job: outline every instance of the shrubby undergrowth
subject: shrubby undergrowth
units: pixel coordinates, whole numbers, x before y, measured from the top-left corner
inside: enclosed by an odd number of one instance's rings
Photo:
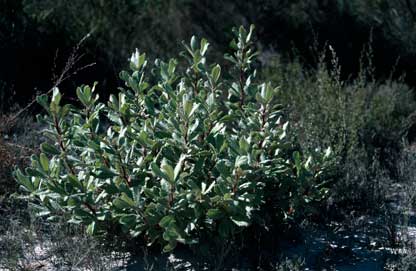
[[[359,208],[370,209],[384,203],[391,184],[400,181],[399,162],[403,150],[407,144],[408,134],[414,123],[414,114],[416,106],[412,89],[401,81],[389,79],[382,81],[374,79],[375,68],[372,64],[372,53],[371,48],[366,48],[361,61],[360,72],[357,77],[344,80],[340,77],[342,72],[334,48],[330,47],[317,55],[318,62],[316,68],[309,69],[305,67],[296,60],[291,63],[283,64],[278,59],[267,68],[263,69],[263,76],[282,86],[277,96],[283,104],[293,127],[291,137],[296,139],[300,149],[313,149],[331,146],[337,160],[336,181],[332,194],[334,201],[349,209]]]
[[[41,144],[41,154],[32,156],[32,165],[24,171],[16,170],[15,176],[23,188],[31,197],[38,214],[47,216],[51,220],[63,218],[70,222],[88,225],[87,232],[97,234],[119,227],[125,232],[144,241],[147,245],[160,244],[165,251],[170,251],[179,243],[191,245],[201,242],[226,242],[243,233],[246,228],[255,225],[266,228],[310,214],[315,206],[328,194],[326,173],[330,165],[330,151],[306,152],[293,151],[292,140],[288,138],[288,123],[284,121],[277,96],[278,89],[269,83],[259,83],[253,68],[257,54],[252,41],[253,27],[248,31],[241,27],[234,30],[235,38],[231,43],[232,52],[224,57],[231,64],[226,70],[219,65],[209,63],[206,58],[209,42],[193,37],[182,54],[188,66],[180,67],[176,59],[164,61],[158,59],[150,66],[145,54],[135,51],[130,60],[131,73],[123,71],[119,76],[125,83],[118,95],[112,95],[106,105],[100,102],[93,86],[81,86],[76,91],[81,107],[62,103],[61,93],[56,88],[50,101],[45,94],[37,98],[48,114],[39,117],[40,122],[47,126],[43,134],[50,140]]]

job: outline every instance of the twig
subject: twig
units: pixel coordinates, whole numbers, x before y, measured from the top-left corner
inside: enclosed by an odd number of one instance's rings
[[[53,77],[55,79],[53,85],[48,91],[44,93],[48,95],[57,87],[65,81],[79,72],[93,66],[97,63],[94,62],[83,66],[73,71],[71,71],[76,64],[81,60],[84,55],[78,55],[78,52],[85,40],[90,36],[90,32],[82,38],[77,44],[72,51],[63,69],[58,78],[55,74]],[[15,120],[37,102],[35,97],[30,103],[20,110],[13,116],[7,120],[5,126],[11,125]]]

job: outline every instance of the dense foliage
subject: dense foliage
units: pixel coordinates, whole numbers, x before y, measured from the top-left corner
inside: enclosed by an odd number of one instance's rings
[[[235,38],[231,44],[233,53],[224,57],[233,65],[229,72],[221,70],[220,64],[207,64],[206,55],[209,45],[205,39],[192,38],[183,55],[188,64],[185,69],[179,69],[177,60],[156,60],[151,70],[154,79],[149,79],[146,56],[136,51],[129,62],[133,73],[121,72],[120,76],[125,83],[118,96],[112,95],[106,105],[100,103],[94,87],[84,86],[77,89],[77,95],[82,108],[61,104],[61,93],[55,88],[50,103],[46,95],[39,96],[38,100],[48,113],[41,121],[48,126],[44,133],[50,140],[41,145],[41,155],[32,157],[32,165],[23,172],[17,170],[15,174],[20,184],[34,199],[40,213],[51,218],[63,216],[71,222],[87,224],[89,233],[97,233],[105,229],[105,224],[119,225],[134,237],[142,236],[148,245],[162,243],[165,251],[173,250],[177,243],[195,244],[201,239],[219,238],[227,241],[253,223],[268,227],[270,222],[283,221],[310,213],[313,206],[327,195],[325,175],[329,152],[307,156],[290,149],[290,141],[286,139],[288,123],[283,121],[276,97],[277,88],[268,83],[256,83],[256,73],[253,69],[256,55],[252,40],[253,26],[248,32],[242,27],[235,30]]]

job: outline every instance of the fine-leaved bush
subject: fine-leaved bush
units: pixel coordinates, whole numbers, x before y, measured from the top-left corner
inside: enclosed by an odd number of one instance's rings
[[[81,86],[76,91],[81,107],[61,103],[61,93],[55,88],[50,102],[46,94],[37,98],[48,114],[38,118],[47,127],[43,133],[48,140],[41,145],[41,154],[32,156],[32,165],[23,171],[17,169],[14,174],[24,190],[29,193],[38,213],[53,219],[62,217],[73,223],[85,224],[89,233],[98,234],[107,230],[109,225],[122,228],[125,232],[144,241],[147,245],[160,244],[167,251],[174,249],[177,243],[194,244],[211,238],[230,239],[254,223],[267,227],[264,221],[284,221],[307,214],[312,206],[324,198],[327,192],[325,177],[329,153],[302,154],[291,150],[290,141],[286,139],[288,123],[283,121],[276,95],[277,88],[268,83],[257,83],[254,66],[257,53],[252,43],[253,27],[248,31],[241,27],[234,30],[235,38],[231,43],[232,52],[224,57],[230,63],[225,71],[219,65],[208,63],[206,58],[209,42],[192,37],[189,45],[184,43],[183,62],[172,59],[166,62],[158,59],[150,68],[145,55],[136,51],[130,59],[131,73],[122,71],[119,76],[125,83],[117,95],[111,95],[107,104],[100,102],[94,86]],[[187,63],[183,68],[177,63]]]
[[[307,68],[297,60],[284,64],[278,59],[263,71],[263,76],[282,87],[278,95],[279,101],[286,107],[286,111],[292,127],[290,131],[295,138],[301,149],[313,149],[331,146],[334,155],[338,160],[337,169],[333,171],[337,176],[335,186],[331,188],[333,201],[345,207],[372,208],[378,204],[383,204],[391,183],[400,179],[396,168],[400,166],[399,161],[405,145],[406,139],[412,140],[412,131],[415,103],[413,90],[404,83],[403,79],[397,80],[390,78],[383,80],[375,80],[375,68],[372,64],[374,60],[371,45],[362,52],[359,76],[348,79],[341,79],[342,68],[334,49],[330,46],[322,51],[316,51],[318,61],[315,68]]]

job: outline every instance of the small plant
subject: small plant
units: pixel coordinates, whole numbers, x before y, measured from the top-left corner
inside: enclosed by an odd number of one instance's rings
[[[139,237],[148,245],[161,244],[164,251],[170,251],[179,243],[191,245],[203,240],[230,240],[256,221],[262,226],[266,216],[285,221],[309,211],[308,207],[324,198],[327,190],[323,176],[327,166],[329,152],[310,156],[290,151],[286,138],[288,123],[283,122],[276,98],[276,88],[269,83],[256,83],[256,73],[253,69],[256,55],[252,40],[253,27],[248,31],[242,27],[234,30],[235,38],[231,44],[233,52],[224,57],[233,65],[229,72],[224,72],[218,64],[207,64],[206,54],[210,44],[204,39],[192,38],[182,54],[188,64],[185,68],[178,67],[178,60],[155,60],[149,79],[146,56],[136,51],[130,59],[131,74],[124,71],[119,74],[125,84],[118,95],[111,95],[107,104],[100,103],[94,87],[82,86],[76,90],[81,109],[69,104],[61,105],[62,95],[56,87],[50,102],[45,94],[37,98],[48,114],[38,119],[48,127],[43,134],[50,140],[41,144],[41,155],[32,157],[32,164],[23,172],[17,168],[14,175],[25,191],[31,194],[35,210],[51,219],[63,218],[73,223],[86,224],[88,233],[97,234],[107,231],[109,227],[120,227],[133,237]]]

